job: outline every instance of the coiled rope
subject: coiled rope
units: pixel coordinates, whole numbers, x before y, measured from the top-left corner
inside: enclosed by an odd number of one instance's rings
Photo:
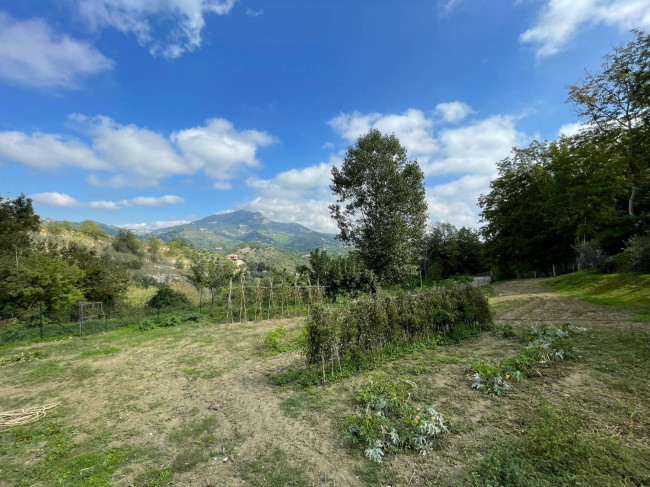
[[[62,403],[60,402],[50,404],[37,407],[28,408],[4,412],[0,412],[0,429],[7,429],[26,424],[36,420],[45,416],[47,412],[59,406]]]

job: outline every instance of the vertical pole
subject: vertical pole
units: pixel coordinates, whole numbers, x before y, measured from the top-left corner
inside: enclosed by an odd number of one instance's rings
[[[104,305],[103,301],[101,304],[102,308],[102,313],[104,317],[104,333],[108,332],[107,331],[108,315],[107,316],[108,308],[108,301],[107,299],[106,313],[104,313]]]
[[[161,305],[159,301],[158,300],[157,307],[157,320],[160,320],[160,311]]]
[[[553,276],[556,277],[556,271],[554,263],[552,266],[553,272]]]
[[[202,314],[202,296],[203,286],[201,286],[200,293],[199,311],[199,314]]]
[[[83,330],[83,310],[82,303],[83,302],[79,301],[79,332],[80,336],[82,336]]]
[[[40,336],[40,340],[43,340],[43,327],[42,312],[42,308],[43,307],[39,306],[39,322]]]

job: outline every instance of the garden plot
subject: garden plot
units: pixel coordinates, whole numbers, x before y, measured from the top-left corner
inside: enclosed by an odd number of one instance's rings
[[[0,412],[59,402],[61,406],[29,425],[0,432],[0,485],[117,485],[276,486],[453,485],[483,484],[503,473],[515,485],[556,484],[577,482],[582,475],[614,485],[650,484],[650,469],[647,465],[650,409],[649,373],[650,342],[643,323],[630,323],[628,313],[549,293],[532,281],[516,281],[493,286],[496,322],[511,325],[515,336],[492,329],[460,343],[415,352],[371,370],[320,387],[276,386],[273,378],[304,360],[296,350],[304,319],[225,325],[203,323],[139,332],[130,329],[89,337],[0,349]],[[381,464],[368,461],[359,445],[343,438],[351,417],[359,414],[356,392],[382,377],[397,381],[406,379],[418,385],[414,397],[441,412],[449,432],[439,436],[423,456],[410,451],[385,454]],[[526,345],[518,335],[538,322],[569,323],[589,329],[574,339],[581,358],[540,367],[540,375],[517,383],[502,397],[472,389],[467,367],[472,361],[497,364],[522,352]],[[601,452],[617,452],[613,462],[580,463],[585,455],[601,460]],[[282,347],[266,337],[281,326]],[[569,449],[556,454],[545,448],[545,440]],[[582,470],[576,474],[563,458],[564,452]],[[7,360],[22,354],[31,359],[20,362]]]

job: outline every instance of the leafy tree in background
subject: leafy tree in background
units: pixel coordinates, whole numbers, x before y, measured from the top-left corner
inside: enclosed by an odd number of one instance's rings
[[[71,306],[83,298],[83,294],[77,286],[78,281],[84,277],[84,273],[77,265],[72,265],[60,258],[48,256],[41,252],[35,251],[24,256],[19,262],[19,266],[12,266],[4,270],[0,287],[0,308],[5,316],[9,314],[9,310],[24,312],[37,311],[39,306],[43,306],[46,313],[56,316],[69,313]]]
[[[375,293],[377,286],[377,280],[374,272],[367,268],[358,251],[352,251],[348,255],[331,258],[325,250],[316,249],[310,252],[309,266],[302,266],[297,272],[309,275],[311,283],[326,286],[325,294],[335,301],[338,295],[345,294],[355,297],[364,293]]]
[[[435,280],[446,278],[456,275],[466,275],[478,273],[485,270],[481,254],[483,246],[476,231],[465,227],[457,228],[450,223],[440,222],[430,227],[423,240],[423,255],[422,270],[424,279],[431,278]]]
[[[383,284],[403,283],[418,272],[416,247],[424,234],[427,207],[423,182],[424,176],[416,160],[408,160],[405,148],[401,146],[395,135],[384,135],[376,129],[372,129],[359,139],[354,147],[349,147],[341,169],[333,167],[331,190],[337,198],[337,203],[330,206],[331,215],[336,219],[340,233],[340,239],[355,246],[366,266],[376,274]]]
[[[619,149],[624,161],[624,168],[630,187],[628,203],[628,212],[630,216],[635,216],[635,200],[639,189],[648,177],[650,138],[650,35],[634,30],[635,39],[624,46],[614,48],[613,52],[605,56],[600,72],[593,74],[588,73],[582,85],[571,85],[568,101],[573,103],[579,116],[586,119],[595,136],[602,138]]]
[[[80,230],[85,234],[91,237],[95,240],[104,237],[107,235],[103,230],[98,227],[97,223],[91,220],[83,220],[80,225]]]
[[[0,258],[4,259],[11,257],[16,267],[19,265],[19,261],[22,255],[31,248],[31,233],[37,231],[40,225],[40,217],[33,212],[32,201],[23,194],[14,199],[5,198],[0,196]]]
[[[134,233],[130,230],[120,229],[115,236],[112,243],[113,248],[118,252],[129,252],[134,254],[139,255],[140,251],[140,243],[137,239]]]
[[[203,273],[202,282],[203,286],[209,290],[211,295],[210,314],[212,315],[213,311],[214,297],[216,290],[221,286],[227,283],[230,279],[236,275],[237,271],[237,266],[231,259],[217,258],[206,262]]]

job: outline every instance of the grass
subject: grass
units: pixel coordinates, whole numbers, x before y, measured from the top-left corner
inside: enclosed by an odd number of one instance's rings
[[[238,469],[242,478],[247,484],[256,487],[306,487],[310,485],[309,478],[305,472],[299,467],[290,462],[284,450],[277,448],[257,459],[247,462],[238,464]]]
[[[589,419],[575,412],[569,404],[555,406],[543,400],[535,412],[532,424],[525,429],[523,435],[505,438],[491,453],[487,455],[471,475],[474,484],[482,486],[488,485],[529,486],[599,485],[620,486],[646,485],[650,480],[650,473],[647,467],[647,460],[650,456],[650,450],[644,447],[631,448],[616,437],[598,432],[592,432]]]
[[[632,311],[636,313],[635,321],[650,322],[650,274],[625,273],[603,274],[591,270],[573,273],[548,280],[554,290],[570,296],[578,297],[596,304],[618,307]]]

